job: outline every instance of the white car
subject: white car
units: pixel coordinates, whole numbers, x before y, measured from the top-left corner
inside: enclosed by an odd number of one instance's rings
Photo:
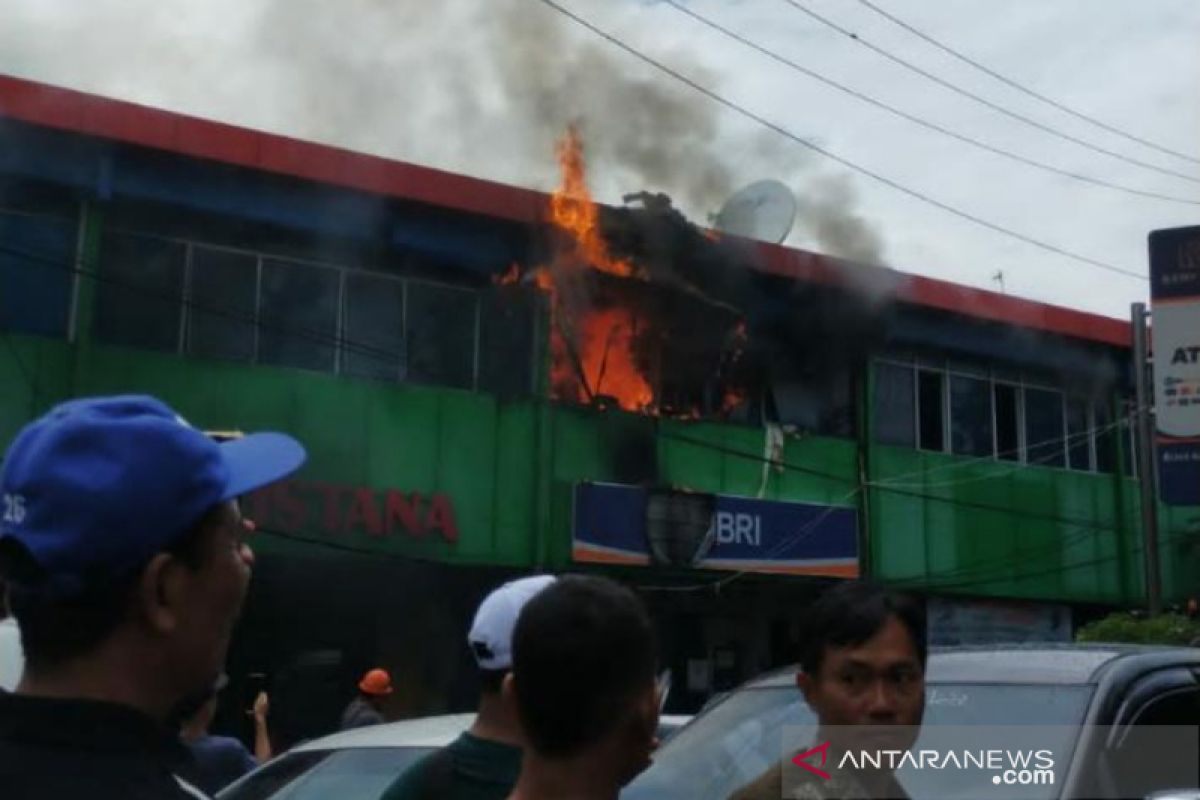
[[[422,756],[451,742],[472,724],[475,713],[466,713],[421,718],[360,728],[330,735],[297,746],[245,776],[219,793],[220,800],[323,800],[330,798],[345,798],[349,800],[373,800],[380,797],[393,781]]]

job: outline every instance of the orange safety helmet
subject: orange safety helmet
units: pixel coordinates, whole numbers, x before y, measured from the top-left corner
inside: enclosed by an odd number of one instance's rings
[[[367,672],[359,682],[358,687],[364,694],[375,696],[383,696],[390,695],[393,691],[389,673],[381,668],[375,668]]]

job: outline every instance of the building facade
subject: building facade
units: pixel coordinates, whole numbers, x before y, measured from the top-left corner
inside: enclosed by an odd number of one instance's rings
[[[475,689],[464,634],[475,604],[498,580],[530,571],[600,570],[636,586],[652,607],[676,681],[671,707],[688,710],[761,669],[790,660],[798,611],[830,580],[863,573],[937,598],[947,626],[969,609],[996,609],[1061,634],[1071,612],[1136,605],[1144,595],[1138,484],[1132,470],[1130,326],[1118,321],[768,245],[741,243],[721,251],[751,275],[758,330],[787,329],[757,357],[752,391],[713,395],[711,378],[688,370],[727,351],[706,343],[726,302],[681,312],[671,300],[674,336],[661,338],[645,376],[657,406],[636,414],[600,391],[574,397],[557,390],[563,360],[554,340],[567,308],[530,280],[506,280],[552,258],[557,232],[547,222],[548,196],[9,78],[0,82],[0,442],[54,403],[73,396],[121,392],[158,394],[206,430],[285,430],[305,442],[311,460],[297,479],[245,500],[246,514],[258,522],[259,570],[230,663],[236,691],[269,683],[285,739],[320,733],[347,698],[353,674],[371,665],[389,666],[398,688],[392,713],[409,716],[466,704]],[[1196,590],[1195,509],[1160,508],[1164,597],[1179,602]],[[627,209],[600,209],[613,231],[639,231]],[[615,292],[673,295],[641,284]]]

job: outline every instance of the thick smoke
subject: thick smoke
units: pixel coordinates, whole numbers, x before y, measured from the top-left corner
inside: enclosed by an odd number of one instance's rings
[[[210,0],[182,8],[140,0],[27,0],[13,4],[0,35],[0,69],[159,106],[515,184],[550,189],[558,182],[552,147],[570,121],[579,121],[585,138],[591,181],[598,199],[619,205],[622,194],[644,190],[667,193],[687,216],[702,225],[739,186],[768,176],[785,181],[803,201],[792,241],[849,258],[880,262],[882,253],[878,232],[857,214],[849,181],[818,172],[819,161],[804,149],[746,121],[572,23],[536,0],[340,0]],[[735,82],[703,66],[691,42],[672,49],[658,45],[644,32],[684,24],[678,13],[662,5],[612,1],[582,5],[579,12],[704,85],[733,94],[754,77],[750,67]]]

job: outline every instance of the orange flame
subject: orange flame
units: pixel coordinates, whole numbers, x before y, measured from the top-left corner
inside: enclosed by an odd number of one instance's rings
[[[598,308],[572,309],[579,319],[567,319],[561,298],[560,282],[580,278],[587,267],[621,277],[634,277],[638,272],[630,262],[612,257],[600,229],[599,210],[587,186],[582,141],[577,128],[571,126],[555,148],[562,175],[560,188],[552,194],[549,209],[550,222],[567,236],[567,249],[556,258],[553,268],[540,267],[533,275],[537,285],[551,295],[551,394],[557,399],[589,404],[599,396],[613,397],[624,410],[642,413],[654,412],[654,390],[639,368],[634,353],[634,344],[638,329],[636,315],[624,308]]]
[[[571,236],[579,260],[597,270],[623,277],[634,276],[635,270],[630,262],[611,258],[600,229],[598,208],[591,196],[587,184],[582,142],[578,129],[572,124],[563,139],[557,143],[556,150],[562,177],[561,187],[552,194],[550,206],[551,222]]]

